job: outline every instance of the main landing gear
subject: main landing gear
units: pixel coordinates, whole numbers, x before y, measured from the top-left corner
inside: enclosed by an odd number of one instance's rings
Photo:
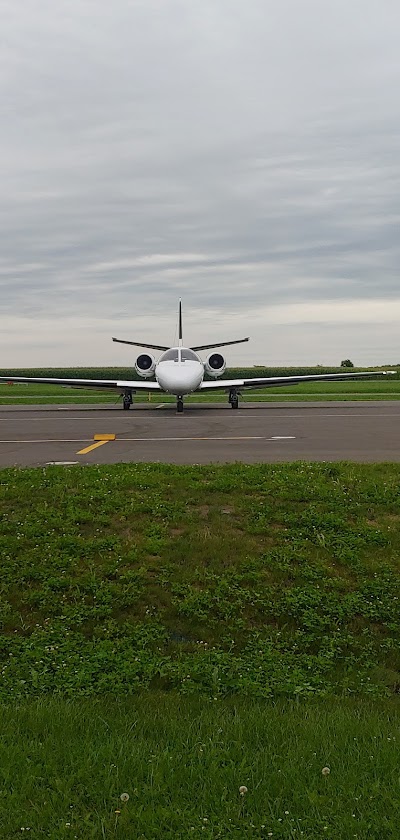
[[[182,396],[178,396],[177,399],[177,413],[183,413],[183,400]]]
[[[128,391],[126,391],[123,395],[123,409],[125,410],[129,410],[133,402],[132,392]]]
[[[236,389],[231,389],[229,393],[229,402],[233,410],[234,409],[238,409],[239,405],[239,395]]]

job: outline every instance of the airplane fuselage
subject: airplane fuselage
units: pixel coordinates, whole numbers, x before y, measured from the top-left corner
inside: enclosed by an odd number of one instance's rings
[[[183,396],[191,393],[197,390],[203,381],[204,375],[204,364],[196,353],[188,348],[180,347],[175,347],[163,353],[156,365],[154,373],[157,381],[163,391],[178,396]]]

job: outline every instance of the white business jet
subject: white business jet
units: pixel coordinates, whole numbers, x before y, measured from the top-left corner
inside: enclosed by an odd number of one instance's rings
[[[124,410],[130,409],[133,401],[133,394],[140,392],[163,392],[177,396],[177,413],[183,413],[183,396],[196,392],[213,392],[218,389],[226,392],[232,409],[238,409],[240,395],[242,390],[299,384],[300,382],[341,380],[393,374],[397,371],[368,371],[357,373],[343,373],[240,379],[224,379],[218,382],[226,367],[226,361],[222,354],[213,351],[203,363],[197,352],[248,342],[249,338],[194,346],[190,348],[183,347],[182,316],[182,306],[179,300],[179,331],[178,346],[170,348],[162,345],[112,338],[116,342],[163,352],[157,361],[148,353],[141,353],[137,358],[135,364],[136,373],[145,380],[102,380],[7,376],[0,377],[0,381],[23,383],[52,384],[72,387],[115,390],[122,395]],[[205,373],[211,376],[214,381],[204,380]]]

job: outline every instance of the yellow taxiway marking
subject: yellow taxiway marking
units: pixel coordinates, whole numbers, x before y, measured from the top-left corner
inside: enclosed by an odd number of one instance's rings
[[[99,447],[111,441],[115,441],[117,435],[106,433],[96,434],[93,437],[94,443],[77,452],[76,454],[86,454]]]
[[[86,454],[95,449],[109,442],[109,438],[105,440],[101,440],[94,443],[83,449],[78,451],[76,454]]]

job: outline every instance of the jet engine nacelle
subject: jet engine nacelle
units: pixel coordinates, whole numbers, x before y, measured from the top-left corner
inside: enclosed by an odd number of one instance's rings
[[[207,359],[205,364],[205,368],[208,374],[216,378],[220,376],[224,373],[226,366],[226,362],[223,356],[219,353],[212,353]]]
[[[155,368],[155,360],[150,354],[144,353],[138,356],[135,363],[135,369],[138,374],[142,377],[149,378],[153,376]]]

